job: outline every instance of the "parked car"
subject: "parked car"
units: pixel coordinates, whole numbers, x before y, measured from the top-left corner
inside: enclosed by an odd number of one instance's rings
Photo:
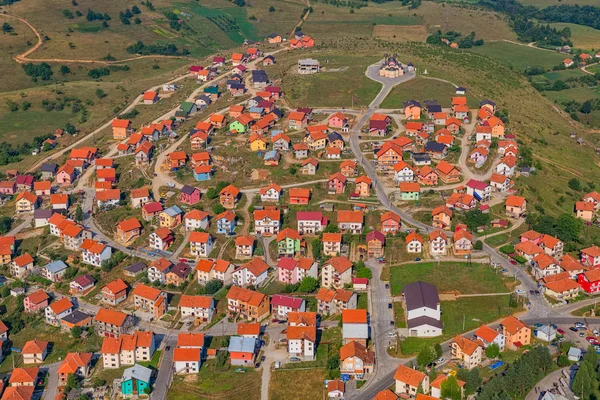
[[[525,291],[521,289],[517,289],[515,292],[515,293],[520,294],[525,294]]]
[[[585,332],[580,332],[579,335],[579,337],[585,337]]]
[[[584,326],[586,325],[581,322],[576,322],[575,321],[574,326],[578,328],[579,327],[586,327]]]
[[[509,262],[513,265],[517,265],[517,261],[513,259],[510,259]]]
[[[565,335],[565,331],[563,329],[559,328],[558,330],[557,328],[557,332],[562,335]]]
[[[296,357],[291,357],[290,360],[290,362],[299,362],[301,361],[300,358]]]
[[[417,257],[413,260],[416,262],[417,262],[421,261],[421,258],[419,257]]]
[[[393,304],[392,303],[388,303],[388,309],[392,309],[393,308]]]
[[[385,289],[389,289],[389,287],[390,287],[388,283],[385,284]]]
[[[389,335],[387,336],[392,338],[397,336],[398,335],[394,332],[390,332],[387,334]]]
[[[569,331],[570,330],[574,332],[577,332],[577,328],[573,327],[569,327]]]

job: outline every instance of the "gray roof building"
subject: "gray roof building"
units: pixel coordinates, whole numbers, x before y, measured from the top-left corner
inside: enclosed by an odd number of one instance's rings
[[[152,370],[146,367],[144,367],[138,364],[134,364],[134,366],[129,368],[125,370],[123,374],[122,381],[126,381],[130,380],[134,378],[142,381],[148,383],[151,381]]]
[[[230,341],[228,349],[229,352],[239,352],[254,353],[256,345],[256,338],[245,337],[235,336],[230,338]]]
[[[407,311],[413,310],[424,307],[436,309],[440,302],[438,292],[436,286],[422,281],[417,281],[404,286],[403,291]]]

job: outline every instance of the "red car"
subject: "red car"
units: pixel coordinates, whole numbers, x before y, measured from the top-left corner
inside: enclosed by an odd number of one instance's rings
[[[565,335],[565,331],[560,328],[556,330],[558,331],[557,332],[562,335]]]
[[[513,265],[517,265],[517,263],[514,259],[510,259],[509,262]]]

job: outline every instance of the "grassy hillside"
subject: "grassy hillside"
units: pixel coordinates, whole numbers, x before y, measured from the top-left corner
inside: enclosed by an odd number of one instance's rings
[[[525,45],[521,45],[505,42],[491,42],[486,43],[482,46],[472,48],[471,51],[493,58],[506,65],[520,71],[524,71],[526,67],[535,66],[539,66],[550,69],[554,66],[559,64],[564,60],[565,56],[555,52],[533,48]]]
[[[526,5],[531,5],[535,6],[539,8],[544,8],[553,5],[592,5],[597,6],[598,4],[597,0],[521,0],[522,3]]]
[[[600,48],[600,30],[599,30],[586,26],[568,23],[551,23],[550,26],[560,30],[568,27],[571,31],[571,40],[573,43],[574,47],[589,50]]]

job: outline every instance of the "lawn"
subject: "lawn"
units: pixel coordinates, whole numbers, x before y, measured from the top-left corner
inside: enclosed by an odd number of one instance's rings
[[[507,234],[499,234],[488,238],[484,240],[487,244],[493,247],[497,247],[504,244],[505,243],[509,240],[509,238]]]
[[[427,345],[431,345],[442,342],[449,339],[458,334],[472,330],[483,324],[487,324],[503,317],[515,311],[515,308],[509,307],[509,295],[494,296],[461,298],[454,301],[442,301],[441,303],[443,330],[442,336],[434,338],[423,338],[409,337],[402,341],[402,354],[407,355],[417,353],[422,346]]]
[[[548,72],[542,75],[544,77],[551,81],[561,80],[565,80],[571,78],[580,77],[586,75],[584,72],[579,69],[566,69],[564,70]]]
[[[368,310],[368,293],[366,292],[360,292],[359,294],[358,292],[357,308],[360,309],[364,309]]]
[[[205,363],[203,363],[199,372],[196,377],[191,379],[178,376],[175,377],[172,385],[167,395],[167,399],[174,400],[189,400],[201,398],[225,398],[235,400],[241,400],[256,399],[260,397],[260,392],[261,384],[260,373],[251,368],[246,368],[246,373],[235,373],[236,368],[228,365],[222,369],[217,369],[214,360],[209,360]]]
[[[440,293],[451,292],[458,292],[462,294],[493,293],[501,293],[509,291],[503,281],[503,277],[495,272],[488,264],[475,264],[469,265],[465,263],[444,262],[440,263],[430,262],[421,262],[417,263],[391,267],[391,285],[392,295],[396,296],[401,294],[404,285],[417,281],[423,281],[435,285]],[[452,280],[447,278],[452,276]]]
[[[393,305],[394,314],[395,326],[397,328],[405,328],[407,327],[406,322],[403,305],[402,302],[394,302]]]
[[[326,377],[326,370],[322,368],[316,368],[314,369],[300,370],[282,369],[273,371],[269,385],[269,400],[286,400],[290,398],[290,393],[293,393],[294,400],[311,400],[324,398],[324,381]]]
[[[524,71],[526,67],[539,66],[549,69],[556,65],[560,64],[564,58],[564,54],[532,48],[524,45],[519,45],[506,42],[493,42],[487,43],[482,46],[472,48],[471,51],[488,56],[499,61],[507,66],[512,67],[519,71]]]
[[[390,93],[381,104],[381,108],[403,108],[404,101],[415,100],[421,102],[428,99],[435,99],[444,107],[451,107],[451,99],[455,94],[455,87],[448,83],[419,76],[414,79],[394,87]],[[468,105],[472,108],[478,107],[480,99],[467,95]],[[457,84],[461,86],[462,82],[455,82]]]
[[[572,100],[576,101],[581,102],[598,97],[597,93],[593,90],[587,87],[576,87],[560,91],[550,91],[544,92],[544,96],[545,96],[552,101],[555,101],[560,103]]]

